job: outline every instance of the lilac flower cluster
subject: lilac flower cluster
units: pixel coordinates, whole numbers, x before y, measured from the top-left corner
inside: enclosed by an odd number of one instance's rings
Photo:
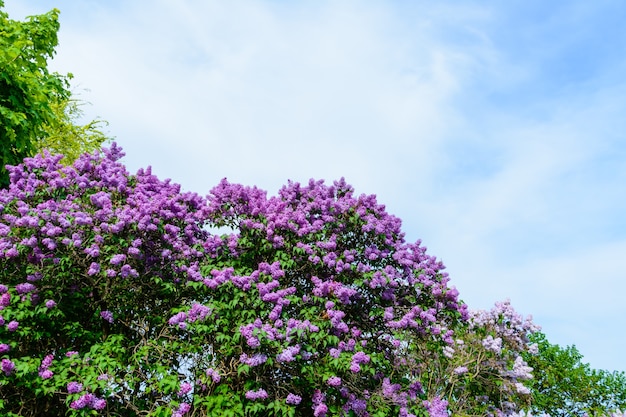
[[[198,303],[194,303],[191,308],[188,312],[180,312],[170,318],[168,322],[171,325],[177,325],[181,329],[186,329],[188,323],[193,323],[198,320],[203,320],[212,313],[210,308]]]
[[[51,378],[54,374],[51,370],[47,369],[51,366],[53,359],[54,361],[54,355],[47,355],[42,361],[38,372],[39,376],[43,379],[47,379]]]
[[[251,390],[245,393],[245,397],[250,400],[260,400],[265,399],[268,397],[268,393],[263,389],[259,389],[255,391]]]
[[[106,406],[106,400],[99,398],[94,395],[90,393],[85,393],[76,400],[72,401],[70,408],[77,410],[85,408],[90,408],[96,410],[103,410]],[[67,392],[70,394],[75,394],[83,392],[83,384],[73,381],[67,384]]]
[[[477,409],[491,408],[494,415],[515,415],[519,410],[518,404],[528,402],[530,390],[526,382],[533,377],[532,370],[522,358],[522,353],[536,353],[537,346],[530,343],[529,335],[538,330],[531,317],[524,318],[513,309],[509,300],[497,303],[490,311],[479,310],[470,312],[470,317],[466,331],[459,334],[454,346],[445,347],[442,352],[448,367],[443,369],[440,379],[433,378],[435,384],[440,387],[447,386],[450,391],[448,397],[453,399],[449,406],[453,413],[463,414],[472,412],[471,406]],[[472,397],[467,397],[467,391],[464,384],[466,380],[471,380],[475,387],[481,386],[484,395],[479,395],[474,392]],[[499,398],[497,402],[491,402],[493,398]]]

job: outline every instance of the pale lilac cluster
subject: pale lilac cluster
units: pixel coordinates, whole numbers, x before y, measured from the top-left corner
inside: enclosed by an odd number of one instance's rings
[[[9,359],[3,358],[1,362],[1,368],[4,373],[4,374],[8,376],[12,374],[15,368],[15,364]]]
[[[453,349],[442,353],[448,357],[452,372],[457,378],[453,378],[452,386],[458,391],[451,396],[457,399],[454,406],[460,410],[476,401],[481,402],[480,397],[466,399],[462,381],[464,376],[470,371],[477,384],[482,384],[485,390],[484,402],[491,398],[499,398],[499,403],[489,405],[493,408],[495,415],[512,415],[520,410],[516,404],[526,401],[531,392],[526,382],[532,378],[532,368],[523,360],[522,353],[536,352],[537,346],[530,343],[529,336],[539,329],[532,321],[531,317],[524,318],[512,308],[509,300],[496,303],[491,311],[479,310],[470,312],[470,318],[464,338],[456,341]]]

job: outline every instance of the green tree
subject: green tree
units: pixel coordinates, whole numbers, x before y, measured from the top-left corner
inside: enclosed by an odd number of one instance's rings
[[[29,17],[25,22],[11,20],[6,13],[0,10],[0,188],[5,188],[9,184],[8,173],[4,165],[17,165],[26,157],[32,156],[38,151],[47,149],[52,153],[60,153],[65,155],[64,163],[69,163],[85,152],[92,152],[99,148],[107,139],[106,135],[99,130],[105,122],[96,119],[82,126],[79,122],[82,115],[81,101],[72,98],[69,89],[71,74],[62,75],[48,71],[48,60],[54,56],[58,40],[57,34],[59,29],[58,10],[54,9],[46,14]],[[0,9],[4,6],[4,1],[0,0]]]
[[[11,20],[5,12],[0,10],[0,187],[6,187],[8,183],[8,174],[5,164],[17,165],[24,157],[31,156],[37,151],[38,139],[45,135],[47,126],[57,125],[58,112],[54,112],[54,105],[68,99],[70,95],[68,88],[70,77],[48,72],[48,60],[53,57],[58,43],[57,33],[59,28],[58,16],[59,11],[55,9],[47,13],[30,17],[24,22]],[[4,7],[4,2],[0,0],[0,7]]]
[[[530,383],[533,399],[531,409],[533,413],[548,413],[551,417],[569,416],[600,415],[626,407],[626,375],[622,372],[613,372],[592,369],[589,364],[583,362],[583,356],[575,346],[562,347],[550,343],[544,333],[536,333],[531,336],[531,340],[539,346],[537,355],[526,354],[525,359],[533,369],[534,378]]]

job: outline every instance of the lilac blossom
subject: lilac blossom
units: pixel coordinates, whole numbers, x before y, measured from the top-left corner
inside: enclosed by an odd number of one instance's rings
[[[77,393],[82,391],[83,387],[83,385],[82,384],[75,381],[73,381],[67,384],[67,389],[68,393],[72,394]]]
[[[298,395],[291,393],[289,393],[286,398],[286,400],[285,400],[287,404],[296,405],[300,404],[301,400],[302,402],[302,397]]]
[[[11,360],[7,359],[2,359],[1,364],[1,368],[5,375],[11,375],[15,368],[15,365]]]
[[[267,392],[263,389],[259,389],[255,391],[251,390],[245,393],[245,397],[250,400],[255,400],[266,399],[268,396]]]
[[[110,323],[113,323],[114,321],[114,317],[112,312],[108,310],[105,310],[100,312],[100,317],[104,320]]]

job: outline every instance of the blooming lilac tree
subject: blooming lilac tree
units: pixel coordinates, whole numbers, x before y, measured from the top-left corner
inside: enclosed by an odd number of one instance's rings
[[[453,331],[468,315],[441,264],[418,243],[405,243],[398,219],[386,213],[373,196],[357,196],[343,180],[330,185],[314,181],[305,186],[291,182],[272,198],[263,191],[222,181],[206,199],[190,193],[181,193],[178,186],[158,179],[145,169],[131,176],[119,161],[123,153],[114,145],[99,155],[84,155],[68,168],[59,163],[60,157],[38,156],[10,169],[10,188],[0,191],[0,351],[0,409],[4,415],[303,415],[435,415],[446,412],[446,402],[427,384],[427,368],[416,366],[422,348],[442,354],[454,344]],[[219,237],[210,230],[229,231]]]

